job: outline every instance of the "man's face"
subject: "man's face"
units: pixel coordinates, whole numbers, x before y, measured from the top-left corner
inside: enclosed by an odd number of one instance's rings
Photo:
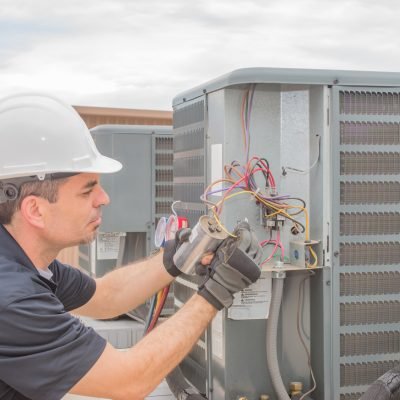
[[[99,174],[89,173],[82,173],[69,178],[59,188],[57,203],[48,203],[46,207],[47,210],[45,218],[47,239],[56,246],[66,247],[75,245],[88,243],[95,239],[98,228],[101,222],[101,206],[108,204],[110,200],[107,194],[99,184]]]

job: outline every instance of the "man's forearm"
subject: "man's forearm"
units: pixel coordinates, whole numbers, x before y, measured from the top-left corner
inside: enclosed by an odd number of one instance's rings
[[[151,332],[127,352],[118,352],[109,345],[96,364],[71,391],[76,394],[125,400],[126,399],[142,399],[151,392],[162,380],[183,358],[190,350],[218,311],[204,299],[196,294],[174,315]]]
[[[157,254],[141,261],[117,269],[96,280],[96,292],[90,301],[86,305],[74,311],[78,314],[98,318],[110,318],[124,313],[137,307],[159,290],[171,283],[173,279],[164,268],[162,258],[162,251]]]

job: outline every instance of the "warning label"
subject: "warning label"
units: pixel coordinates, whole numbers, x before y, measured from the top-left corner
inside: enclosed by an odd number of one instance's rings
[[[117,259],[119,251],[120,241],[120,236],[126,236],[126,232],[118,232],[104,233],[100,232],[97,237],[97,259],[100,260],[113,259]]]
[[[262,272],[260,279],[252,285],[240,292],[234,295],[233,305],[228,310],[228,318],[236,320],[259,319],[264,319],[268,318],[271,299],[271,293],[272,283],[271,272]]]

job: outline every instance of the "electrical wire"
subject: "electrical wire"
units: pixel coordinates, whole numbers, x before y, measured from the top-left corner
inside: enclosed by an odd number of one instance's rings
[[[301,227],[301,232],[308,232],[308,217],[304,200],[295,197],[285,196],[270,196],[276,192],[275,180],[269,166],[268,159],[254,156],[242,167],[238,161],[234,161],[229,165],[225,165],[224,169],[226,177],[211,183],[206,189],[200,199],[212,210],[214,215],[221,215],[225,201],[235,196],[246,193],[253,196],[256,200],[256,202],[261,203],[265,210],[264,218],[268,219],[280,215],[285,219],[292,221],[296,228]],[[261,174],[265,182],[265,190],[262,190],[257,186],[255,176],[257,174]],[[208,197],[217,193],[221,194],[221,199],[215,203]],[[301,213],[305,213],[306,226],[295,217]],[[225,186],[216,190],[212,190],[218,183]],[[300,205],[291,203],[293,201],[300,202]],[[226,233],[228,230],[220,223]],[[308,234],[306,234],[306,240],[308,240]]]
[[[273,240],[271,236],[269,240],[265,240],[260,243],[260,246],[263,248],[268,245],[274,245],[274,248],[272,252],[265,260],[261,262],[261,266],[265,264],[273,258],[279,248],[281,253],[280,258],[280,259],[283,263],[284,259],[284,247],[280,239],[280,232],[278,229],[276,240]],[[272,237],[272,233],[271,231],[271,235]]]
[[[316,166],[320,159],[321,147],[321,137],[320,135],[316,135],[318,138],[318,153],[316,158],[314,162],[306,169],[305,170],[292,167],[288,166],[286,167],[282,167],[282,175],[286,176],[288,171],[289,172],[306,175],[307,174]]]
[[[160,291],[159,291],[157,296],[158,298],[156,308],[152,319],[147,330],[146,329],[146,334],[150,332],[155,326],[157,322],[165,303],[167,298],[170,286],[166,287]]]
[[[318,263],[318,259],[316,254],[311,245],[307,246],[309,251],[312,256],[314,260],[314,263],[312,264],[307,263],[306,266],[307,268],[311,269],[316,268]]]
[[[308,358],[308,365],[310,370],[310,374],[313,382],[313,387],[308,391],[301,396],[299,400],[303,400],[317,388],[317,384],[315,378],[311,363],[311,356],[306,344],[302,336],[300,326],[301,326],[300,321],[300,305],[302,302],[302,295],[304,298],[304,289],[305,281],[310,278],[311,275],[308,275],[304,278],[303,278],[299,284],[299,291],[297,311],[297,330],[299,338]]]
[[[157,294],[156,294],[154,295],[153,295],[150,301],[149,311],[148,312],[145,324],[144,330],[144,334],[145,336],[147,332],[154,314],[154,311],[156,306],[157,298]]]
[[[252,84],[245,90],[242,100],[240,111],[243,143],[246,163],[242,165],[236,159],[224,167],[225,177],[211,183],[200,197],[201,201],[207,206],[222,230],[232,237],[236,236],[225,227],[220,218],[226,202],[237,196],[247,195],[253,197],[254,201],[262,210],[262,217],[264,221],[269,220],[275,221],[275,228],[279,228],[279,224],[286,220],[291,222],[296,231],[305,234],[305,242],[309,241],[309,217],[305,201],[300,198],[287,195],[276,196],[276,183],[267,158],[255,156],[250,157],[250,124],[256,85]],[[306,268],[315,268],[318,263],[317,256],[311,245],[307,245],[312,262],[306,264]],[[275,241],[269,240],[265,245],[274,244],[272,256],[280,249],[282,254],[282,244],[280,239]],[[320,156],[320,137],[319,137],[317,163]],[[271,259],[267,258],[265,262]]]

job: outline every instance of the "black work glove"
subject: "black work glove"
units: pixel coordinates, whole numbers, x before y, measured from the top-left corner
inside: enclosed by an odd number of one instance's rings
[[[176,266],[174,263],[173,258],[180,245],[188,240],[192,231],[190,228],[184,228],[177,231],[174,239],[165,242],[164,246],[163,259],[163,264],[167,271],[171,276],[176,277],[182,273]]]
[[[227,308],[232,305],[234,293],[239,292],[253,283],[260,277],[261,273],[259,266],[262,256],[262,250],[254,233],[250,229],[248,222],[241,222],[234,231],[236,238],[230,237],[224,240],[217,250],[214,258],[211,263],[206,280],[199,287],[198,293],[219,310],[225,307]]]

